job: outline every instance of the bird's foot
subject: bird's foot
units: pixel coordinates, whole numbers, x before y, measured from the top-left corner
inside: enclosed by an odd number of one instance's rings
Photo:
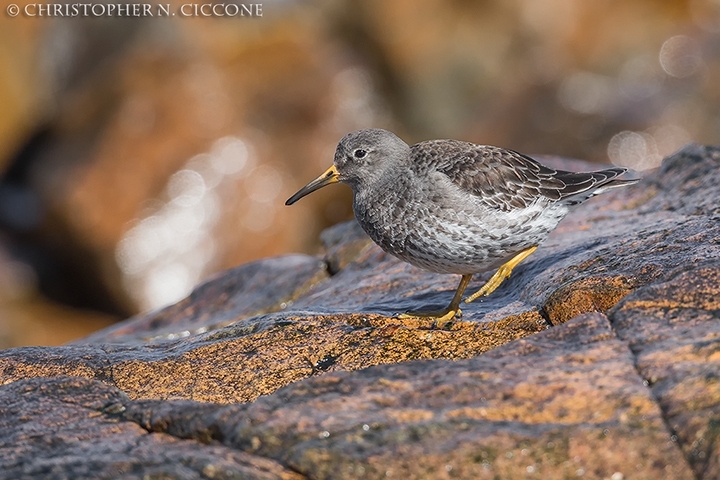
[[[438,311],[412,311],[399,315],[399,318],[426,318],[433,319],[430,329],[448,329],[452,324],[453,318],[462,316],[462,312],[459,307],[463,293],[472,277],[472,274],[464,274],[462,277],[459,285],[455,293],[451,302],[446,309]]]
[[[455,317],[462,317],[462,311],[458,308],[453,309],[448,309],[436,311],[409,311],[398,315],[398,318],[403,319],[415,319],[419,318],[424,319],[433,319],[430,329],[445,329],[450,327]]]

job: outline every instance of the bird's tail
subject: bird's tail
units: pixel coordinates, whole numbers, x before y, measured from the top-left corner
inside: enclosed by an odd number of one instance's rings
[[[582,203],[592,197],[614,188],[630,185],[637,183],[640,179],[627,179],[627,180],[616,178],[628,171],[627,168],[619,167],[609,169],[600,171],[583,173],[567,172],[558,172],[556,177],[567,185],[562,191],[562,197],[559,202],[569,205],[576,205]]]

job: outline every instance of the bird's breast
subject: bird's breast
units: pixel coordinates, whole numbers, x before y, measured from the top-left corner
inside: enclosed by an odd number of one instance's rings
[[[412,204],[405,196],[402,201],[398,201],[398,193],[387,189],[382,189],[378,191],[368,191],[356,193],[354,198],[353,209],[357,220],[363,229],[375,243],[389,253],[399,255],[404,249],[407,236],[413,222],[411,218]]]

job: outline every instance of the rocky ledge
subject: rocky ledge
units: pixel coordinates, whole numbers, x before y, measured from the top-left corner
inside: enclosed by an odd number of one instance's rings
[[[671,157],[637,185],[599,196],[574,211],[551,236],[492,296],[464,307],[464,315],[448,330],[431,330],[423,322],[393,318],[396,312],[447,303],[458,279],[423,272],[390,257],[371,244],[353,222],[325,231],[321,257],[293,255],[246,264],[207,281],[186,299],[163,310],[132,319],[67,346],[0,351],[0,475],[4,478],[382,478],[677,478],[720,479],[720,189],[720,148],[691,146]]]

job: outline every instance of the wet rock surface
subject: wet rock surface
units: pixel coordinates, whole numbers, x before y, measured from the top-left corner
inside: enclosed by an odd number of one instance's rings
[[[578,208],[492,296],[465,306],[462,317],[448,330],[432,330],[426,322],[395,319],[397,311],[448,303],[458,279],[423,272],[390,257],[371,244],[353,222],[324,232],[325,253],[319,257],[294,255],[247,264],[208,281],[181,303],[131,320],[68,346],[12,349],[0,352],[2,412],[0,418],[0,457],[10,476],[81,476],[85,470],[110,478],[113,472],[181,478],[242,475],[252,478],[503,478],[525,476],[532,478],[719,478],[720,393],[717,373],[720,369],[720,206],[716,185],[720,182],[720,148],[689,146],[635,186],[605,194]],[[479,275],[470,288],[478,288],[487,276]]]

